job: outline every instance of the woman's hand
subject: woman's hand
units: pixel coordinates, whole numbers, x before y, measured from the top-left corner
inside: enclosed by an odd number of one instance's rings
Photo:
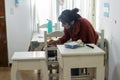
[[[52,45],[56,46],[57,42],[51,39],[48,43],[48,45]]]

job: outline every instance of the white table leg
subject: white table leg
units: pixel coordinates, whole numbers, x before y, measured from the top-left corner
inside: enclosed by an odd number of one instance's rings
[[[64,67],[63,72],[63,80],[71,80],[71,68],[67,67]]]
[[[96,80],[104,80],[104,67],[97,67],[96,72]]]
[[[63,80],[63,67],[62,69],[59,65],[59,80]]]
[[[43,64],[41,68],[42,68],[41,71],[41,76],[43,80],[49,80],[48,74],[48,70],[47,65],[44,61],[42,64]]]
[[[17,66],[14,66],[14,64],[12,65],[11,74],[11,80],[22,80],[20,73],[17,69]]]

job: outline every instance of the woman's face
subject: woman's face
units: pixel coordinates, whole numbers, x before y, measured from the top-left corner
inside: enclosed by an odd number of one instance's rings
[[[69,29],[70,27],[71,26],[67,23],[62,23],[62,25],[65,29]]]
[[[66,29],[70,29],[70,27],[74,25],[75,21],[74,23],[74,20],[69,23],[71,24],[66,23],[62,23],[62,26]]]

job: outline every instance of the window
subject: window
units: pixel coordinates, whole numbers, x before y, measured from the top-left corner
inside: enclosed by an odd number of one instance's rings
[[[92,18],[92,12],[91,14],[92,8],[94,6],[90,6],[93,5],[90,3],[94,0],[30,0],[32,1],[31,4],[33,4],[32,7],[32,13],[34,30],[37,30],[37,26],[39,26],[47,23],[47,19],[52,20],[54,26],[56,22],[57,24],[57,29],[62,29],[64,28],[60,26],[62,25],[58,22],[58,17],[61,13],[63,10],[68,9],[78,8],[79,10],[79,14],[84,17],[86,18],[92,23],[93,20],[91,20]]]

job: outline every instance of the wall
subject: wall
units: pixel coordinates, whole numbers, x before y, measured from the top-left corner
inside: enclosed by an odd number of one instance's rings
[[[100,10],[96,12],[98,13],[98,14],[97,18],[99,19],[98,22],[98,30],[104,29],[105,31],[105,36],[108,41],[109,45],[109,79],[107,80],[120,80],[119,78],[120,74],[117,73],[119,73],[117,69],[118,68],[120,68],[120,67],[117,66],[120,64],[120,59],[119,61],[120,55],[120,46],[119,44],[120,40],[120,36],[119,38],[120,34],[120,20],[119,16],[120,12],[119,7],[120,3],[119,5],[120,1],[118,0],[100,0],[98,1],[97,2],[97,10]],[[103,16],[104,10],[104,3],[107,3],[105,2],[109,3],[110,7],[109,8],[109,17],[107,17]]]
[[[30,43],[31,36],[32,30],[31,23],[30,8],[30,0],[21,0],[20,4],[17,6],[15,6],[15,0],[5,0],[5,6],[6,16],[6,20],[7,36],[8,49],[9,63],[11,63],[11,58],[14,52],[17,51],[27,51]]]

